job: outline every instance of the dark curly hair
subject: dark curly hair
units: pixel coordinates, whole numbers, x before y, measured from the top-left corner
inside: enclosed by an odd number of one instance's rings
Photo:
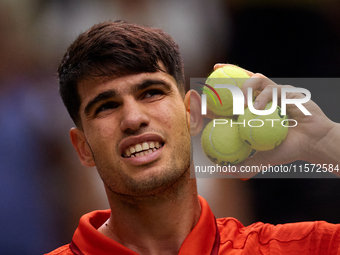
[[[77,126],[81,126],[79,110],[81,102],[77,87],[80,81],[88,79],[115,77],[120,77],[126,75],[147,72],[165,71],[175,78],[180,94],[185,95],[183,64],[178,45],[173,40],[170,36],[160,29],[120,21],[110,22],[108,21],[95,25],[85,32],[80,34],[67,50],[58,69],[59,79],[59,91],[63,101],[72,119]],[[163,64],[166,70],[162,70],[159,64]]]

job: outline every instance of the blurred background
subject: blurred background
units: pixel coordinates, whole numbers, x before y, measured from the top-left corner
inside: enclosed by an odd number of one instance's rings
[[[217,62],[236,64],[254,72],[260,72],[269,77],[340,77],[340,2],[336,0],[297,0],[293,1],[247,0],[190,0],[186,1],[138,0],[0,0],[0,207],[0,254],[42,254],[70,242],[80,216],[92,210],[108,208],[103,186],[95,169],[82,167],[69,141],[68,131],[73,125],[59,97],[56,70],[66,49],[79,33],[101,21],[121,19],[162,28],[172,36],[179,45],[184,59],[187,85],[191,77],[206,77]],[[324,220],[335,223],[340,221],[340,179],[252,179],[245,182],[235,179],[198,179],[199,193],[207,199],[216,217],[232,216],[238,218],[245,226],[257,221],[269,222],[274,224],[307,220]],[[323,110],[335,121],[339,122],[339,105],[330,107]],[[322,99],[322,87],[317,95],[320,102],[328,103]],[[340,92],[340,88],[336,87],[334,93]]]

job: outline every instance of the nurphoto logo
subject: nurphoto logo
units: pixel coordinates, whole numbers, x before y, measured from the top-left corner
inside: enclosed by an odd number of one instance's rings
[[[311,92],[304,88],[290,87],[281,87],[281,114],[286,116],[286,108],[287,104],[294,104],[301,110],[303,114],[308,115],[312,114],[301,104],[308,102],[311,98]],[[227,84],[216,84],[215,87],[217,89],[228,89],[232,93],[233,103],[233,115],[244,115],[244,105],[245,101],[244,96],[242,90],[238,87],[233,85]],[[273,86],[272,95],[272,104],[270,108],[262,110],[258,110],[254,108],[252,100],[253,96],[253,92],[250,86],[247,91],[248,105],[249,110],[254,114],[259,115],[269,115],[273,113],[277,108],[278,102],[278,95],[277,88]],[[200,88],[207,93],[201,95],[201,115],[207,115],[207,94],[213,99],[216,105],[216,101],[213,96],[208,90],[204,88]],[[295,98],[293,99],[287,98],[287,93],[301,93],[306,96],[303,98]],[[222,106],[222,101],[218,93],[214,88],[207,84],[203,84],[215,93],[219,100]]]

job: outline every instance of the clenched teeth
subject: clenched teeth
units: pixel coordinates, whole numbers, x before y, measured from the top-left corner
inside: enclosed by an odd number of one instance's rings
[[[153,152],[159,148],[163,146],[163,144],[161,144],[157,141],[152,141],[150,142],[144,142],[141,144],[136,144],[126,149],[123,156],[126,157],[138,157],[147,155]]]

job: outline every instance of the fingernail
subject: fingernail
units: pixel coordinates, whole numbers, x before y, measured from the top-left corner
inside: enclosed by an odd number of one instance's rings
[[[260,103],[256,101],[254,104],[254,108],[257,109],[258,109],[259,104]]]

